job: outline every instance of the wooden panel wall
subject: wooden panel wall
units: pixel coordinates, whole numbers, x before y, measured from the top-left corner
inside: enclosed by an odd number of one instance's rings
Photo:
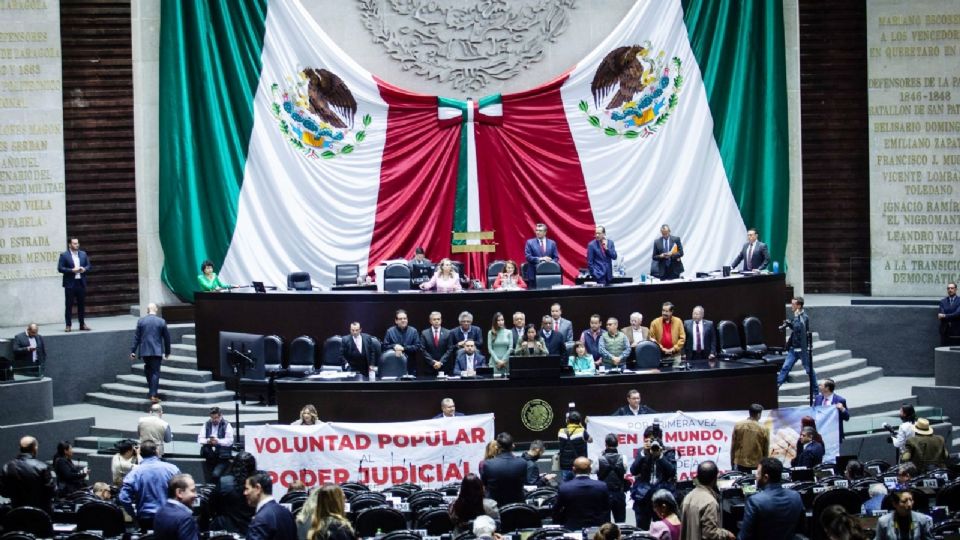
[[[829,0],[800,0],[799,7],[803,189],[803,228],[805,291],[809,293],[869,293],[870,267],[869,184],[867,99],[866,3]]]
[[[130,0],[61,0],[61,19],[67,231],[68,237],[77,237],[91,259],[93,270],[89,276],[87,312],[91,314],[128,313],[131,305],[138,303],[138,272],[136,196],[134,174],[133,95]]]

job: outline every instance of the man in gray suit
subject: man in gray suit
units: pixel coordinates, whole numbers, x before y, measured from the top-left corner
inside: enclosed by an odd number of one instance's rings
[[[729,265],[734,268],[742,261],[743,265],[742,271],[758,271],[765,270],[769,263],[770,258],[768,248],[765,243],[758,241],[758,235],[756,229],[750,228],[747,232],[747,241],[742,248],[736,259]]]
[[[704,310],[702,306],[696,306],[693,310],[692,315],[692,319],[684,321],[684,325],[687,338],[684,344],[684,351],[688,360],[711,360],[715,358],[716,354],[716,350],[715,329],[713,321],[708,320],[704,320]]]
[[[171,351],[171,338],[165,320],[157,315],[158,307],[155,303],[150,303],[147,308],[147,314],[138,321],[130,355],[131,359],[137,359],[138,348],[144,363],[150,401],[154,403],[160,402],[158,393],[160,369],[162,357],[169,358]]]
[[[571,321],[562,317],[562,309],[559,303],[555,303],[551,305],[550,312],[551,317],[553,320],[553,331],[559,332],[563,338],[565,345],[572,346],[573,342],[573,334]]]

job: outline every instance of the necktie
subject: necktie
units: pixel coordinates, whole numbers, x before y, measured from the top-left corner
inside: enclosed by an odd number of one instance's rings
[[[358,352],[362,352],[362,342],[361,338],[357,337],[356,339],[355,337],[355,343],[358,350]]]
[[[434,341],[435,347],[438,347],[439,345],[439,332],[438,330],[434,330]]]
[[[666,252],[668,251],[668,241],[665,237],[663,240],[663,251]]]
[[[754,243],[751,243],[748,249],[746,261],[746,269],[751,271],[752,267],[752,256],[754,247]]]
[[[554,331],[559,331],[559,321],[555,320],[554,325]]]
[[[540,243],[541,255],[545,255],[546,250],[545,249],[545,240],[541,240]]]
[[[702,350],[701,327],[701,323],[697,322],[695,330],[696,330],[696,349],[698,352]]]

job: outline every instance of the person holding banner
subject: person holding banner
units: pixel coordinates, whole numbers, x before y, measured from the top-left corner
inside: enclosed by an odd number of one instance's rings
[[[622,406],[615,411],[611,416],[634,416],[646,414],[653,414],[657,412],[651,408],[641,403],[641,395],[639,391],[635,389],[630,389],[627,394],[627,404]]]
[[[448,417],[464,416],[464,413],[457,411],[455,403],[452,398],[445,398],[441,400],[441,412],[434,416],[433,419]]]

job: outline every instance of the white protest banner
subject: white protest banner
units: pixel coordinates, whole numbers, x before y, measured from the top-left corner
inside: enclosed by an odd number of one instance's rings
[[[409,422],[387,423],[324,423],[312,426],[269,425],[249,427],[246,432],[245,449],[256,457],[258,469],[269,472],[274,482],[274,496],[282,496],[293,481],[300,481],[309,488],[326,483],[359,482],[375,488],[410,482],[427,487],[461,481],[469,472],[478,474],[486,443],[494,438],[493,413]]]
[[[663,445],[676,450],[677,464],[677,480],[682,481],[694,478],[698,464],[709,459],[715,462],[722,472],[731,469],[730,448],[735,423],[747,417],[746,411],[714,411],[716,412],[663,413],[634,416],[589,416],[587,428],[592,438],[588,451],[590,456],[598,456],[603,452],[606,435],[612,433],[618,437],[618,449],[629,467],[642,447],[644,430],[658,421],[663,433]],[[788,466],[795,455],[802,417],[812,416],[825,444],[824,462],[834,461],[839,451],[838,411],[832,407],[795,407],[764,411],[759,422],[771,433],[771,455],[780,459]]]

